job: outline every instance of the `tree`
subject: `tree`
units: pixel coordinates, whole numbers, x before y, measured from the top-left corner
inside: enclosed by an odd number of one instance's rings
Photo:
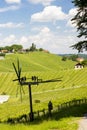
[[[43,51],[44,49],[43,48],[39,48],[39,51]]]
[[[32,51],[36,51],[36,46],[33,42],[29,50]]]
[[[84,40],[79,42],[72,46],[73,48],[78,50],[79,52],[83,52],[84,48],[87,52],[87,0],[73,0],[72,3],[74,3],[74,4],[77,8],[77,13],[72,20],[74,24],[75,22],[76,24],[77,30],[79,34],[78,35],[79,38],[84,37]]]
[[[3,47],[0,47],[0,51],[3,50]]]
[[[86,66],[87,68],[87,60],[84,60],[84,62],[83,60],[81,64],[85,67]]]
[[[16,51],[18,51],[22,49],[23,48],[22,45],[21,45],[14,44],[10,47]]]
[[[62,61],[66,61],[67,59],[66,55],[65,57],[64,55],[62,58]]]
[[[11,46],[6,46],[3,48],[11,52],[13,49]]]
[[[74,54],[69,57],[69,59],[73,60],[71,61],[76,61],[76,60],[78,57],[79,56]]]

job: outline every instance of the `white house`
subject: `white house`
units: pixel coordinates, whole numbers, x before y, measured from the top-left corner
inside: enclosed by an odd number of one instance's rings
[[[77,63],[75,66],[75,69],[83,69],[83,65],[81,63]]]

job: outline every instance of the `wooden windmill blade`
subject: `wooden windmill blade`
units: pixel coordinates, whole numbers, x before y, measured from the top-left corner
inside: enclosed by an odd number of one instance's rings
[[[22,77],[21,79],[21,73],[22,69],[19,62],[19,59],[17,59],[17,69],[14,63],[12,63],[17,76],[17,79],[12,80],[15,81],[17,81],[18,80],[20,84],[21,82]]]
[[[15,71],[18,79],[14,79],[16,80],[19,80],[19,76],[18,72],[14,63],[12,63]]]
[[[22,69],[19,62],[19,59],[17,59],[18,68],[18,72],[19,78],[20,80],[21,75],[21,71]]]
[[[21,72],[22,68],[20,66],[19,59],[17,59],[17,69],[14,63],[12,63],[13,65],[13,67],[17,76],[17,79],[12,80],[14,81],[18,81],[21,86],[20,85],[20,90],[21,102],[22,100],[22,91],[25,95],[24,89],[23,91],[23,87],[21,83],[23,80],[24,79],[25,81],[26,77],[21,77]],[[17,89],[17,93],[16,96],[18,93],[18,87]]]

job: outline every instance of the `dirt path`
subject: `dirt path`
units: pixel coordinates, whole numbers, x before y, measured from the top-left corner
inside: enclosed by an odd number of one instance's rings
[[[79,121],[79,126],[78,130],[87,130],[87,114],[85,114],[83,118]]]

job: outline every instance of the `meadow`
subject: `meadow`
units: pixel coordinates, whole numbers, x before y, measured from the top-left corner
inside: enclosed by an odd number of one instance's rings
[[[86,81],[87,73],[87,68],[86,68],[79,70],[75,70],[74,68],[75,62],[69,60],[65,61],[62,61],[60,56],[53,54],[46,53],[42,52],[32,52],[34,53],[24,54],[18,54],[6,55],[5,59],[4,60],[0,60],[0,94],[3,94],[10,95],[10,99],[6,102],[2,104],[0,104],[0,121],[2,122],[7,120],[7,119],[13,117],[11,118],[17,117],[23,114],[28,114],[29,112],[29,105],[28,90],[28,86],[23,86],[24,92],[25,90],[25,94],[22,94],[22,101],[21,103],[20,90],[20,86],[17,82],[13,82],[13,79],[15,79],[16,75],[13,68],[12,63],[13,61],[16,65],[17,59],[18,57],[22,66],[22,76],[26,76],[26,77],[30,78],[34,75],[43,80],[55,79],[57,78],[62,80],[63,81],[52,83],[48,83],[36,85],[32,86],[32,91],[33,107],[33,111],[39,111],[37,110],[47,109],[47,105],[50,99],[52,101],[54,108],[58,105],[72,100],[75,99],[80,99],[87,98],[87,88],[86,90],[87,84],[87,79]],[[17,130],[21,130],[23,129],[27,130],[28,128],[31,130],[35,130],[33,129],[40,130],[67,130],[77,130],[78,124],[78,120],[80,116],[75,116],[77,117],[71,115],[70,117],[64,117],[57,120],[55,118],[53,119],[44,119],[41,121],[34,121],[33,123],[25,124],[27,125],[23,124],[10,125],[1,123],[0,128],[8,130],[14,129]],[[85,110],[81,109],[80,115],[81,115],[81,117]],[[36,100],[40,100],[37,104]],[[75,111],[78,113],[78,110]],[[63,114],[65,113],[64,111]],[[56,115],[57,117],[57,112]]]

